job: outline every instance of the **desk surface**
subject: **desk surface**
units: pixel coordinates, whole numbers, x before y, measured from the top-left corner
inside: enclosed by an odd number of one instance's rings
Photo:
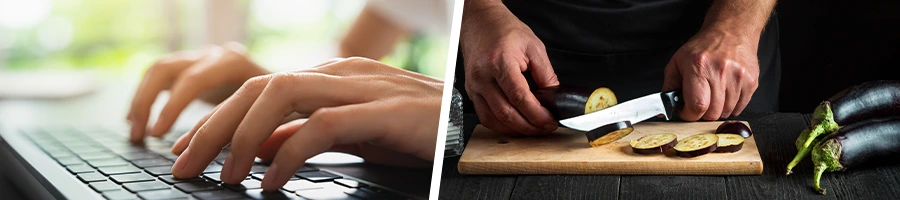
[[[10,125],[62,124],[93,124],[109,126],[118,126],[125,125],[125,116],[138,80],[124,80],[106,75],[98,80],[99,87],[94,93],[74,98],[58,100],[12,99],[0,99],[0,122]],[[354,164],[310,165],[320,168],[332,170],[420,197],[427,198],[429,192],[432,172],[432,168],[401,168],[361,163],[352,163]],[[186,110],[176,123],[175,127],[185,127],[189,128],[204,115],[211,106],[198,104],[200,102],[193,102]],[[13,187],[15,181],[9,180],[0,171],[0,194],[9,195],[23,194],[28,191],[21,191]],[[163,104],[156,104],[153,109],[157,114]],[[161,100],[165,100],[165,94],[162,94]],[[124,76],[128,77],[140,77],[138,76]]]
[[[492,176],[462,175],[456,170],[459,157],[445,158],[440,186],[440,199],[896,199],[900,198],[900,161],[896,159],[883,159],[843,172],[826,173],[821,180],[822,187],[828,189],[828,194],[824,196],[817,194],[813,188],[813,174],[812,163],[807,159],[799,164],[792,175],[785,176],[785,168],[796,153],[794,142],[799,133],[809,123],[810,115],[794,113],[748,114],[741,115],[740,119],[749,121],[754,131],[765,168],[762,175],[740,176],[646,176],[616,175],[517,175]],[[478,120],[475,115],[465,115],[465,133],[470,135]]]

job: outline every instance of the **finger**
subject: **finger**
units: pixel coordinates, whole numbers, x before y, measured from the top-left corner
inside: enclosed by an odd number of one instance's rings
[[[528,121],[525,122],[536,127],[540,127],[543,131],[540,130],[528,131],[532,133],[547,132],[557,129],[557,125],[549,111],[541,105],[529,88],[526,80],[517,67],[515,67],[516,63],[511,63],[507,62],[505,67],[506,71],[497,73],[496,81],[500,89],[505,95],[507,103],[515,107],[515,111],[509,113],[514,115],[511,119],[517,121],[512,124],[506,123],[508,125],[515,126],[520,124],[525,125],[517,118],[521,116]],[[498,107],[505,110],[504,104],[497,105],[496,103],[490,107],[495,109],[495,105],[504,107]],[[488,95],[487,98],[489,105],[491,102],[492,95]],[[504,121],[504,117],[496,117]],[[494,97],[497,101],[499,98]]]
[[[334,144],[349,144],[367,142],[377,142],[387,144],[401,140],[410,140],[401,135],[390,136],[391,126],[385,126],[393,121],[382,117],[385,110],[381,110],[377,102],[363,103],[330,108],[323,108],[312,114],[308,121],[281,146],[272,163],[266,172],[262,184],[263,189],[267,191],[277,190],[281,187],[304,165],[306,160],[320,153],[329,150]]]
[[[475,97],[470,99],[473,101],[473,105],[476,111],[476,114],[479,118],[481,124],[487,128],[499,133],[509,136],[518,136],[522,135],[499,122],[493,114],[492,110],[487,104],[482,96],[478,95],[472,95]]]
[[[486,86],[485,94],[482,95],[495,118],[502,124],[503,124],[517,132],[527,135],[535,135],[548,132],[550,132],[543,127],[539,127],[526,120],[518,110],[509,103],[509,101],[495,85]]]
[[[132,101],[128,117],[131,122],[132,128],[131,126],[130,140],[133,142],[141,142],[147,129],[147,122],[150,114],[150,110],[159,93],[168,87],[172,80],[174,72],[171,70],[178,70],[159,62],[148,69]]]
[[[725,85],[728,83],[724,82],[717,82],[714,80],[707,80],[710,90],[709,98],[710,98],[707,110],[704,114],[702,118],[703,119],[712,121],[720,119],[724,108],[726,92]]]
[[[338,77],[307,73],[292,73],[273,76],[263,92],[245,115],[243,120],[234,132],[231,145],[231,153],[224,163],[222,175],[222,181],[230,184],[239,183],[248,174],[252,166],[253,161],[258,153],[261,146],[277,128],[284,117],[294,112],[309,113],[321,108],[366,102],[375,99],[369,99],[371,91],[383,91],[372,87],[370,81],[357,77]],[[320,87],[325,84],[331,87]]]
[[[297,119],[299,120],[294,120],[287,123],[283,124],[277,128],[267,140],[263,143],[257,156],[261,159],[265,161],[272,161],[281,145],[301,127],[308,119]]]
[[[700,72],[696,71],[696,67],[687,67],[687,70],[679,70],[681,74],[690,73],[690,75],[682,75],[683,79],[682,84],[683,94],[685,102],[684,109],[679,114],[682,120],[689,121],[696,121],[703,117],[709,108],[711,91],[709,83],[702,76]],[[678,65],[682,65],[682,63],[677,63]]]
[[[720,117],[718,118],[722,119],[727,118],[733,114],[738,103],[741,97],[741,87],[737,86],[733,86],[735,87],[730,87],[725,89],[725,99],[722,112]],[[736,84],[730,84],[733,85],[738,85]]]
[[[256,100],[268,83],[272,76],[267,75],[250,79],[231,97],[227,99],[221,104],[219,109],[214,113],[210,117],[196,132],[185,151],[179,156],[172,168],[172,175],[179,178],[188,178],[198,176],[207,166],[221,151],[223,147],[229,143],[235,130],[252,105]]]
[[[215,85],[220,85],[217,80],[221,80],[215,77],[206,76],[205,72],[187,72],[178,77],[173,86],[170,97],[168,101],[160,113],[156,122],[151,130],[151,136],[160,137],[168,131],[184,109],[188,104],[199,96],[203,92]],[[196,65],[207,65],[210,63],[202,62]]]
[[[530,48],[526,50],[526,55],[529,61],[529,69],[531,70],[531,74],[536,83],[538,87],[543,88],[555,86],[559,86],[559,82],[545,49],[543,45],[541,45],[538,47]]]
[[[202,125],[206,123],[210,117],[212,115],[220,108],[221,104],[213,108],[211,112],[205,116],[200,120],[198,122],[193,128],[186,133],[180,136],[178,140],[174,143],[172,148],[171,152],[177,155],[181,155],[188,146],[188,145],[194,136],[196,132],[200,129]]]
[[[742,113],[742,112],[746,107],[749,103],[758,86],[759,85],[752,85],[750,86],[746,86],[741,89],[740,99],[737,104],[733,113],[736,116]]]

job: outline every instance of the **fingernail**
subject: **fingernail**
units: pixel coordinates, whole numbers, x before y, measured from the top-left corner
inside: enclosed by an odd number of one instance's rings
[[[280,174],[279,169],[277,163],[272,163],[269,167],[265,173],[264,178],[261,185],[266,191],[276,190],[281,187],[278,183],[282,182],[278,180],[284,179],[284,178],[280,176],[284,174]]]
[[[222,171],[221,177],[220,177],[222,181],[230,184],[234,184],[236,183],[231,180],[231,178],[235,172],[234,173],[233,160],[233,154],[229,152],[229,153],[226,158]]]

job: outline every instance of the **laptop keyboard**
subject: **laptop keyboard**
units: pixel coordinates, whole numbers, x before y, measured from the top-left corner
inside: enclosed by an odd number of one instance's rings
[[[201,176],[188,179],[175,179],[171,174],[171,167],[178,156],[169,151],[175,137],[163,139],[148,138],[143,145],[135,145],[127,141],[127,136],[106,130],[81,130],[66,128],[58,129],[37,130],[24,132],[26,136],[79,180],[104,197],[111,200],[128,199],[358,199],[413,199],[407,196],[376,186],[364,183],[354,177],[346,177],[312,167],[306,166],[296,172],[295,176],[280,191],[261,191],[261,182],[268,165],[257,160],[254,164],[249,175],[238,185],[223,184],[219,178],[221,169],[228,152],[227,147],[206,169]]]

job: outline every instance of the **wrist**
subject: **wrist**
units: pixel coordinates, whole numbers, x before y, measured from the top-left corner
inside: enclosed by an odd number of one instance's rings
[[[710,40],[726,41],[730,41],[729,43],[745,44],[752,47],[757,48],[761,34],[747,31],[739,28],[733,28],[722,26],[717,26],[715,27],[703,27],[696,35],[695,39]]]

